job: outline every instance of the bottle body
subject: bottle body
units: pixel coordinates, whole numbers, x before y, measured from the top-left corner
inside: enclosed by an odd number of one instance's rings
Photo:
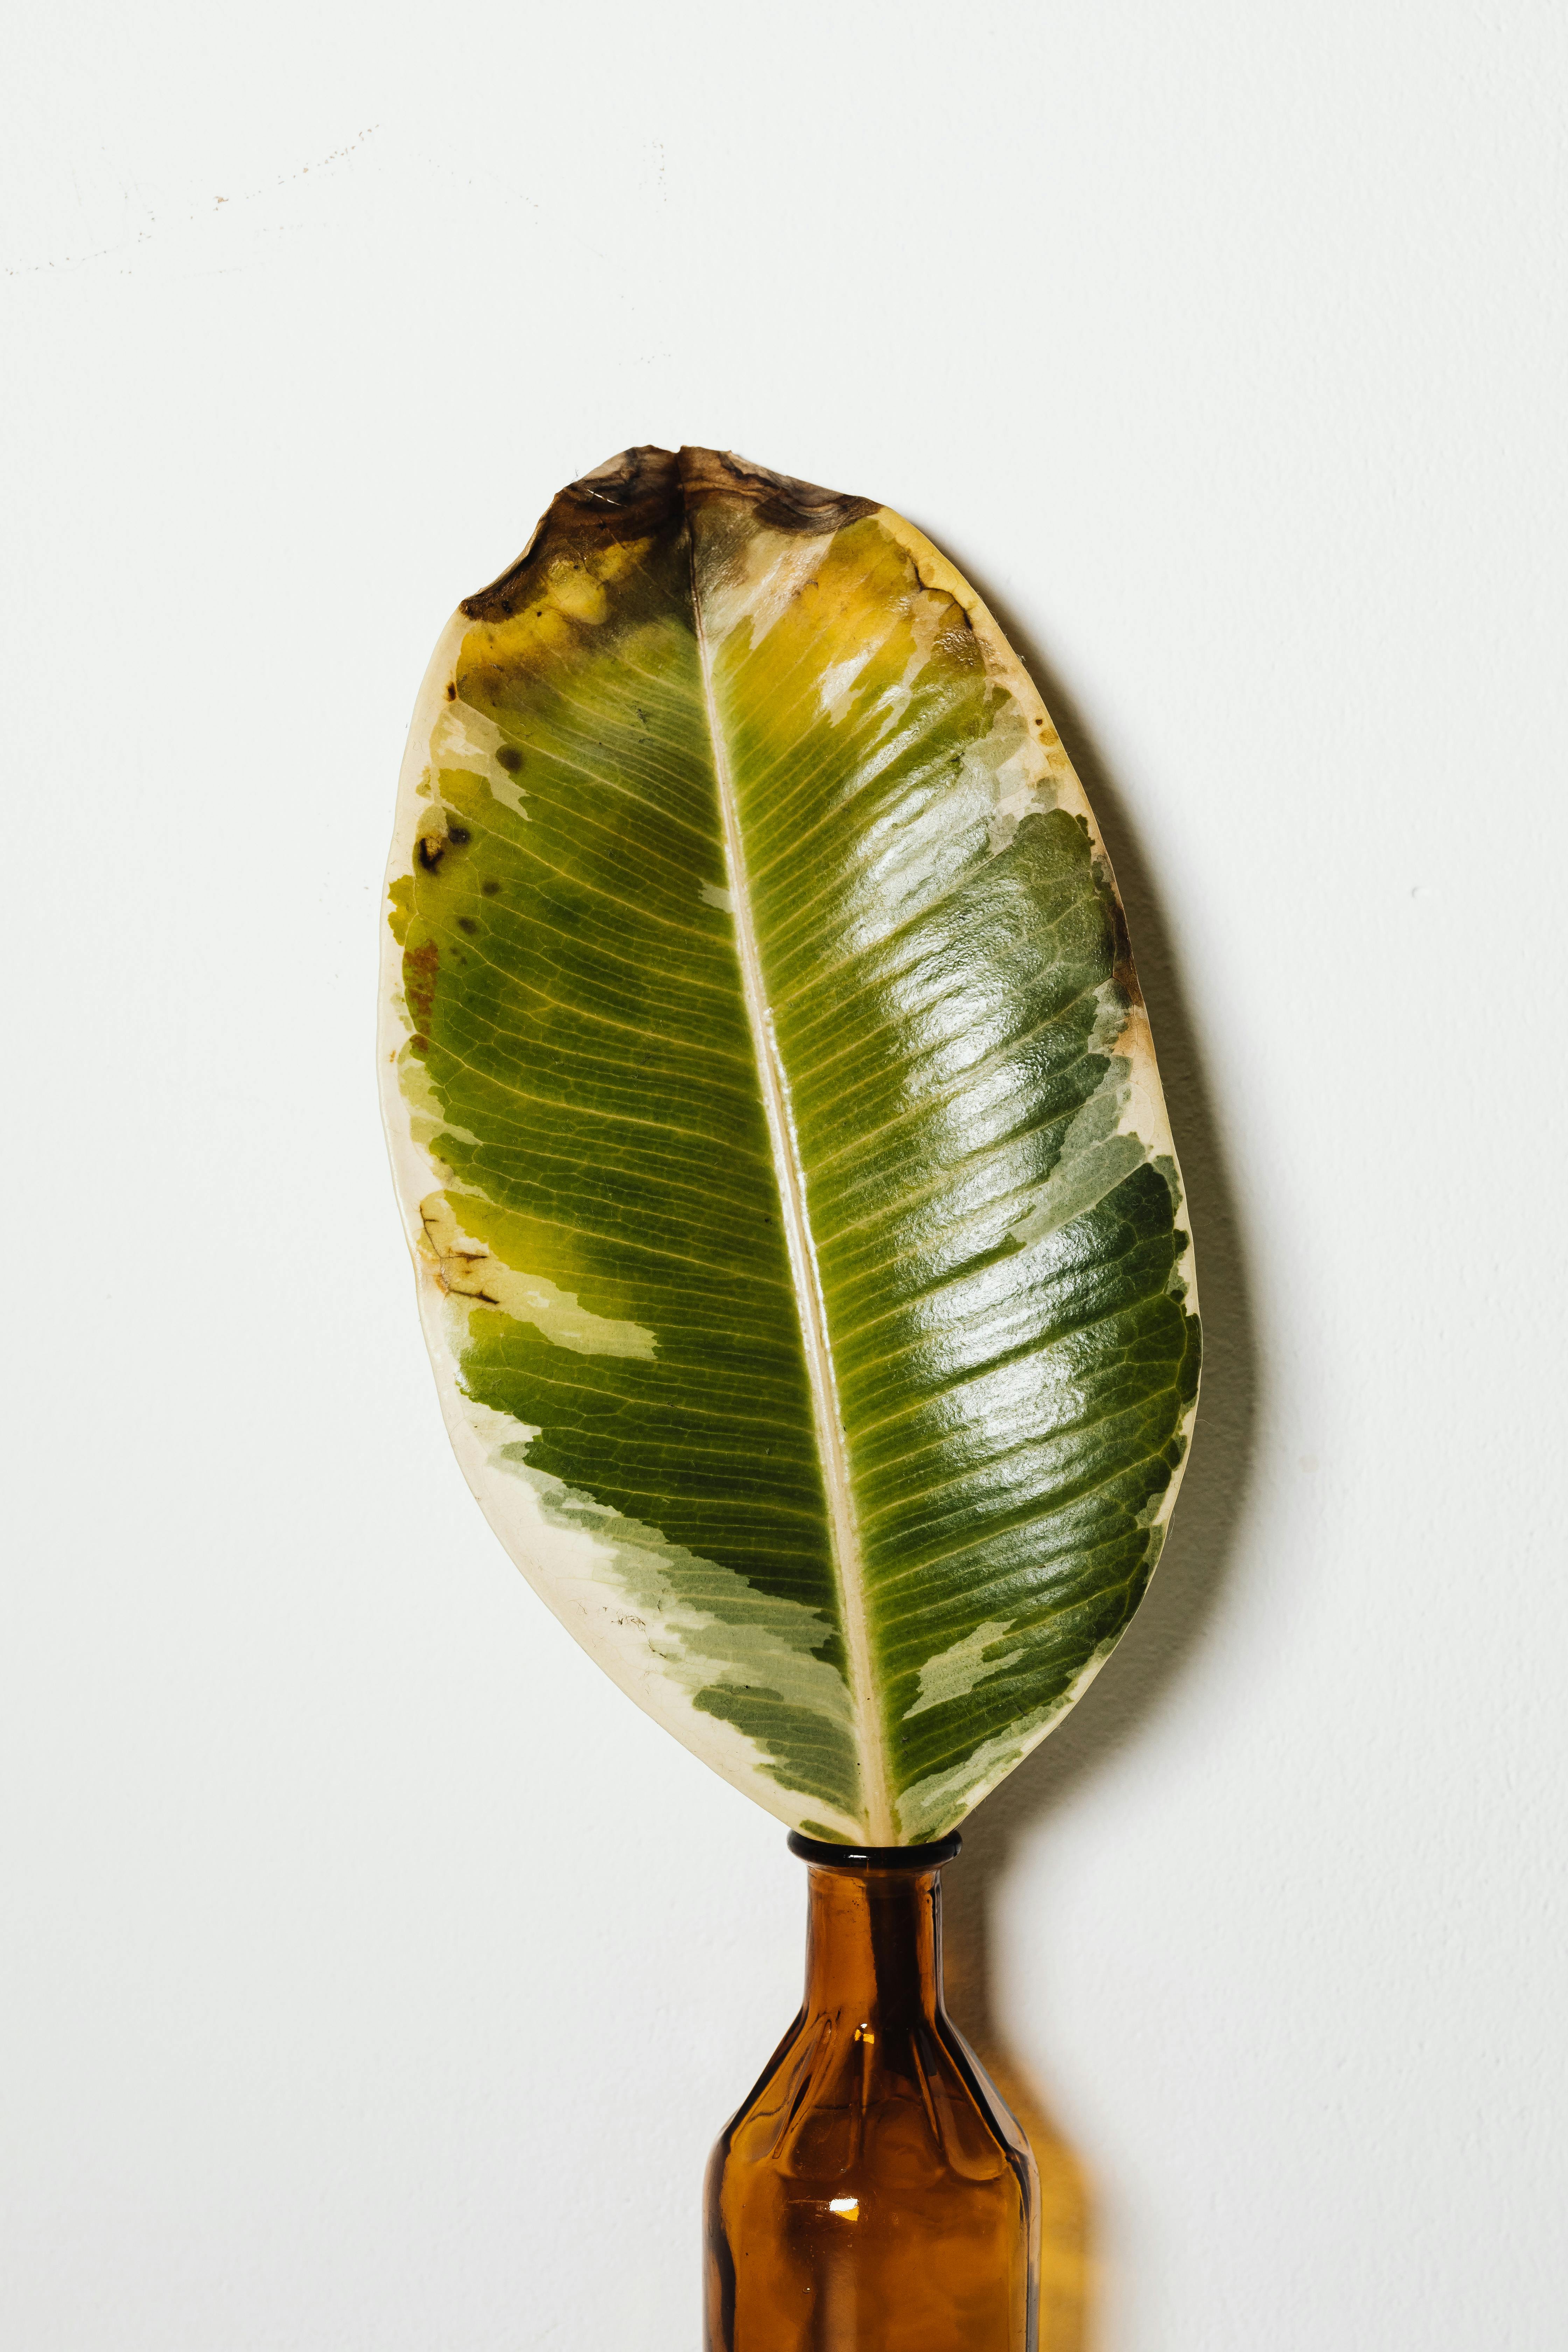
[[[803,2009],[748,2101],[721,2137],[709,2167],[706,2202],[706,2352],[1036,2352],[1037,2200],[1034,2164],[1024,2137],[944,2011],[941,1980],[940,1866],[958,1844],[857,1853],[791,1837],[810,1869],[806,1990]]]

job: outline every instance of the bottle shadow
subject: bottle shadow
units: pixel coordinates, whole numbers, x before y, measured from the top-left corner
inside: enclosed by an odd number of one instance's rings
[[[1140,1724],[1175,1684],[1212,1618],[1232,1569],[1255,1442],[1258,1347],[1245,1242],[1203,1057],[1169,926],[1122,798],[1076,703],[1017,618],[980,590],[1038,688],[1095,811],[1117,877],[1153,1034],[1195,1243],[1205,1340],[1202,1399],[1180,1497],[1156,1576],[1113,1660],[1070,1716],[965,1822],[963,1858],[945,1874],[944,1934],[953,2015],[1027,2133],[1040,2170],[1042,2215],[1040,2352],[1091,2352],[1096,2337],[1094,2194],[1089,2171],[1052,2118],[1047,2103],[1017,2062],[998,2010],[994,1922],[1014,1852],[1041,1819],[1135,1738]]]

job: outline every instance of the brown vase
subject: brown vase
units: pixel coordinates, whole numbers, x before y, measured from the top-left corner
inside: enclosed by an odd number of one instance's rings
[[[1036,2352],[1038,2252],[1037,2177],[1027,2142],[942,2006],[940,1867],[960,1851],[958,1835],[919,1848],[854,1850],[791,1834],[788,1844],[809,1866],[806,1989],[801,2011],[749,2099],[721,2136],[708,2168],[705,2222],[706,2352]]]

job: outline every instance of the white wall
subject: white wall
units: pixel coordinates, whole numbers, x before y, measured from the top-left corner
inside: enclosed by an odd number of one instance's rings
[[[510,558],[555,487],[631,440],[710,442],[900,507],[952,550],[1015,629],[1087,775],[1121,872],[1192,1193],[1211,1350],[1194,1463],[1166,1562],[1135,1632],[1077,1717],[980,1817],[953,1883],[970,2015],[1035,2085],[1082,2178],[1094,2252],[1094,2352],[1541,2352],[1561,2341],[1564,2251],[1563,1133],[1564,18],[1539,5],[983,5],[209,6],[56,0],[12,21],[5,139],[6,950],[12,1086],[10,1505],[0,1724],[6,1793],[0,2341],[42,2352],[693,2352],[700,2161],[795,2002],[802,1886],[778,1832],[630,1708],[531,1597],[463,1491],[439,1425],[375,1121],[371,1047],[379,878],[407,708],[446,612]]]

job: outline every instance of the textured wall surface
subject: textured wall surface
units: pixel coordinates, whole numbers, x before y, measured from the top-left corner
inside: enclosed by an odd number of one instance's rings
[[[1564,2283],[1563,1290],[1564,355],[1563,17],[1547,5],[832,5],[233,11],[64,0],[13,33],[3,150],[7,843],[13,1195],[0,1744],[5,1835],[0,2338],[41,2352],[693,2352],[700,2166],[795,2004],[803,1889],[780,1832],[602,1679],[509,1566],[461,1485],[438,1420],[377,1124],[371,1049],[381,874],[408,709],[443,615],[510,561],[556,488],[629,441],[709,443],[898,507],[968,571],[1032,666],[1098,808],[1126,898],[1198,1234],[1209,1358],[1193,1466],[1150,1602],[1080,1711],[976,1818],[952,1882],[957,2006],[1035,2121],[1048,2181],[1048,2352],[1468,2351],[1557,2341]]]

